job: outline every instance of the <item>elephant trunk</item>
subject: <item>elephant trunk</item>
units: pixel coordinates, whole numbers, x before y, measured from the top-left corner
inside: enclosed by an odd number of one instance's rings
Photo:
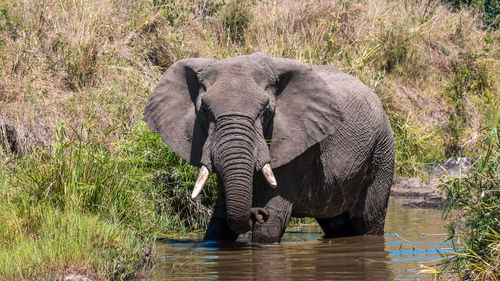
[[[250,216],[250,212],[252,201],[252,189],[254,166],[254,141],[255,133],[252,120],[241,116],[235,117],[221,117],[217,120],[214,133],[215,141],[213,144],[213,158],[216,169],[223,183],[226,202],[226,212],[228,224],[233,231],[237,233],[244,233],[250,230],[251,225]]]

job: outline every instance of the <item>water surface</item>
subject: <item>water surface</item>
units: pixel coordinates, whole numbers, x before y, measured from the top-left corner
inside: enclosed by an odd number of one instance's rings
[[[431,280],[432,276],[422,272],[422,266],[436,265],[441,257],[440,253],[452,246],[444,241],[446,237],[444,223],[441,219],[441,210],[409,208],[390,203],[388,211],[384,236],[365,236],[329,239],[324,239],[320,228],[316,225],[289,227],[280,244],[258,245],[246,242],[226,243],[205,242],[200,241],[202,237],[192,240],[171,240],[157,244],[156,249],[161,256],[153,272],[153,280],[188,280],[195,279],[206,280],[210,279],[221,280],[369,280]]]

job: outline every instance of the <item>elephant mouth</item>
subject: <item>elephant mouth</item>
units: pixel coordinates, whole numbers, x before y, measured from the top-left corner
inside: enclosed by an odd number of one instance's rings
[[[263,208],[257,207],[259,208],[250,208],[250,218],[247,220],[233,220],[230,218],[228,218],[228,222],[231,228],[235,233],[242,234],[254,229],[258,226],[264,224],[269,218],[269,212]]]
[[[268,220],[269,216],[269,212],[263,208],[259,208],[252,208],[250,212],[251,214],[251,219],[254,226],[256,223],[263,224]]]

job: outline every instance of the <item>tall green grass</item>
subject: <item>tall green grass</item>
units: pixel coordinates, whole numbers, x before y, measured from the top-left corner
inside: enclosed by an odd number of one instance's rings
[[[62,210],[49,205],[40,205],[21,208],[15,204],[1,203],[0,210],[2,218],[0,236],[0,274],[2,278],[17,280],[30,279],[62,279],[65,273],[78,273],[101,279],[124,279],[141,269],[147,270],[151,261],[143,253],[151,242],[151,239],[138,239],[139,234],[133,229],[116,222],[104,219],[97,215],[89,214],[73,208]]]
[[[455,178],[447,182],[444,186],[449,201],[444,214],[450,218],[450,224],[448,225],[449,239],[460,242],[454,247],[459,249],[445,259],[444,268],[456,272],[461,279],[468,280],[500,280],[500,184],[499,171],[500,149],[500,137],[497,125],[491,129],[490,137],[485,143],[487,147],[485,155],[478,159],[471,170],[467,172],[468,176]]]
[[[149,266],[150,255],[144,254],[156,238],[174,235],[205,226],[210,213],[207,207],[212,203],[215,192],[215,180],[211,177],[202,200],[191,201],[190,194],[197,170],[179,158],[154,134],[141,122],[126,136],[112,145],[106,144],[93,137],[91,132],[60,126],[57,131],[55,144],[49,149],[38,148],[21,158],[5,157],[0,170],[0,219],[0,276],[10,279],[28,279],[40,276],[57,276],[67,272],[75,272],[106,279],[122,279]]]

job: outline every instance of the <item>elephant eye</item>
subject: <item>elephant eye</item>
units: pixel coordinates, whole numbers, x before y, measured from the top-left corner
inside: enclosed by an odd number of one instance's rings
[[[208,106],[203,100],[200,106],[200,111],[205,115],[208,120],[214,120],[214,117],[210,110]]]
[[[199,111],[204,113],[204,114],[208,116],[209,115],[209,111],[205,103],[203,101],[200,106],[200,110]]]
[[[271,113],[271,109],[268,101],[267,104],[264,106],[259,115],[264,116],[262,117],[266,117]]]

